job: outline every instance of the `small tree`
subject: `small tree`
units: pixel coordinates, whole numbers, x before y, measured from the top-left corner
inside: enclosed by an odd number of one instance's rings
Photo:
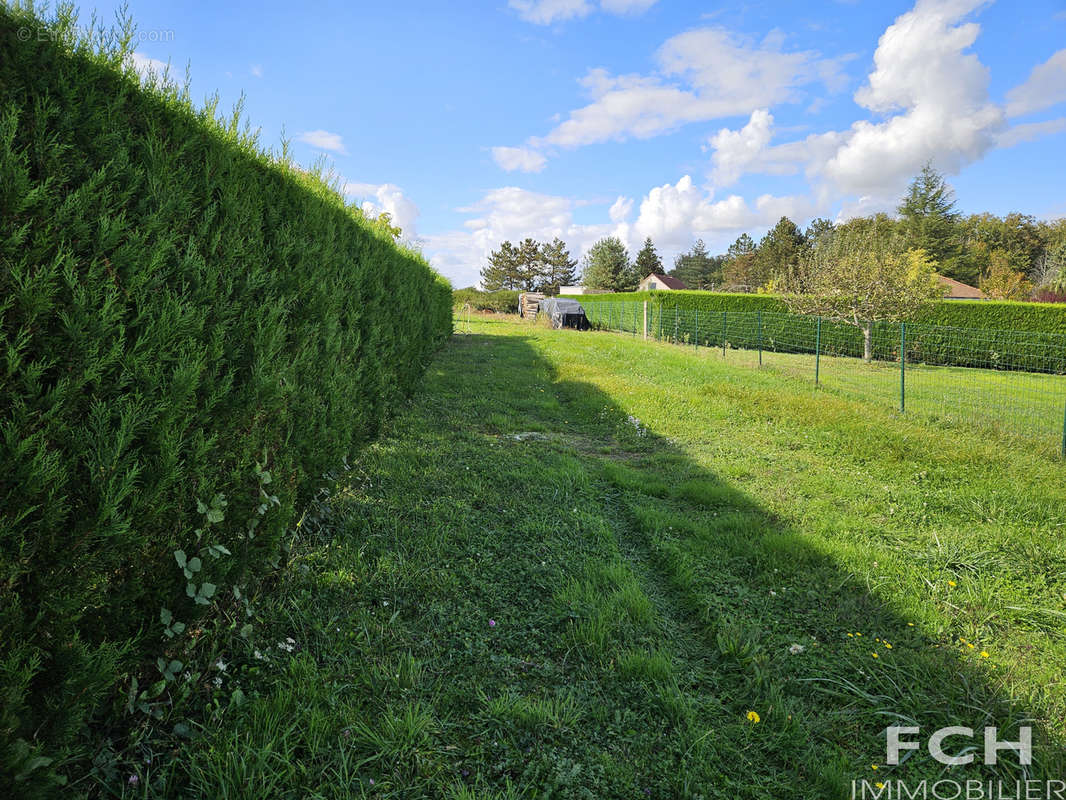
[[[525,238],[518,249],[517,260],[517,274],[519,286],[514,287],[525,291],[531,291],[540,280],[544,270],[541,245],[531,238]]]
[[[900,321],[912,317],[926,304],[943,297],[944,291],[937,279],[933,262],[922,250],[905,248],[904,240],[876,220],[858,219],[840,226],[831,234],[821,237],[806,257],[803,271],[804,293],[799,293],[792,287],[787,287],[786,301],[793,312],[820,316],[856,326],[864,333],[864,361],[872,360],[872,325],[878,321]]]
[[[701,238],[696,242],[691,251],[680,254],[675,258],[674,267],[669,274],[683,281],[690,289],[708,289],[720,283],[722,278],[722,269],[725,258],[721,256],[711,256]]]
[[[638,253],[635,262],[635,266],[638,279],[638,283],[652,273],[662,273],[663,267],[662,261],[654,246],[650,237],[646,237],[642,247]]]
[[[583,271],[583,283],[587,288],[604,289],[617,292],[629,290],[635,287],[633,281],[633,271],[628,258],[628,252],[622,241],[615,237],[607,237],[595,243],[585,255]]]
[[[754,264],[757,247],[755,242],[747,233],[743,233],[728,249],[723,267],[722,279],[726,288],[734,290],[741,288],[750,291],[754,283]]]
[[[959,244],[958,215],[955,209],[955,193],[940,173],[928,162],[911,183],[898,208],[906,247],[923,250],[936,264],[941,273],[960,280],[957,261],[960,250]]]
[[[1001,249],[996,249],[991,254],[989,260],[989,268],[980,281],[980,290],[991,299],[1004,300],[1021,300],[1028,299],[1032,292],[1033,286],[1024,273],[1014,269],[1009,253]]]
[[[779,221],[760,241],[753,260],[751,280],[757,288],[774,281],[783,282],[789,273],[793,271],[806,253],[806,241],[802,232],[788,217],[782,217]]]
[[[489,264],[481,270],[481,281],[485,291],[495,291],[503,289],[515,289],[522,288],[519,272],[518,251],[511,242],[505,240],[498,249],[492,252],[489,257]]]
[[[541,249],[541,260],[543,267],[537,290],[548,294],[557,294],[561,285],[570,285],[575,282],[577,261],[571,258],[565,243],[557,237],[549,244],[544,244]]]

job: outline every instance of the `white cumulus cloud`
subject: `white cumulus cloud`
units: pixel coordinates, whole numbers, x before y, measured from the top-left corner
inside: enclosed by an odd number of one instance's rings
[[[143,53],[137,52],[133,52],[127,57],[134,68],[143,78],[151,75],[162,76],[167,72],[169,66],[167,62],[152,58]]]
[[[383,212],[387,212],[395,225],[399,226],[408,240],[415,240],[417,236],[415,225],[419,212],[417,205],[405,195],[401,188],[391,183],[379,184],[348,182],[343,185],[342,191],[345,195],[359,201],[363,212],[373,217]]]
[[[1019,116],[1048,108],[1066,101],[1066,48],[1058,51],[1045,62],[1035,67],[1026,82],[1007,93],[1007,114],[1012,117]]]
[[[524,147],[514,147],[498,146],[491,149],[493,158],[497,165],[506,171],[538,172],[542,170],[547,162],[546,157],[538,151]]]
[[[509,6],[517,11],[523,20],[537,24],[545,25],[565,20],[584,17],[590,14],[596,9],[597,5],[589,0],[509,0]],[[622,15],[632,15],[642,13],[655,4],[658,0],[600,0],[598,6],[603,12]]]
[[[756,43],[720,28],[702,28],[677,35],[664,43],[655,56],[660,69],[653,75],[613,75],[601,68],[592,69],[580,81],[593,102],[570,112],[568,117],[542,138],[530,140],[532,144],[576,147],[604,141],[655,137],[688,123],[746,114],[756,109],[801,99],[800,88],[819,81],[834,89],[840,86],[840,60],[824,59],[812,51],[785,52],[781,36],[773,34]]]
[[[297,135],[297,140],[319,149],[343,155],[347,155],[341,134],[339,134],[319,129],[317,130],[303,132]]]

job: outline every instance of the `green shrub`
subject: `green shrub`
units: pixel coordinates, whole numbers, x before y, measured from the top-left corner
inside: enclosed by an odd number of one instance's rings
[[[519,292],[511,290],[501,290],[490,292],[481,291],[473,287],[453,291],[453,303],[456,308],[460,309],[468,305],[475,310],[486,310],[501,313],[518,313],[518,302]]]
[[[451,331],[451,289],[418,254],[398,246],[317,176],[263,152],[238,122],[216,122],[213,106],[195,111],[185,91],[173,86],[141,86],[122,42],[102,47],[77,36],[75,21],[62,11],[46,36],[21,37],[18,31],[44,28],[29,12],[0,6],[0,437],[0,681],[0,764],[43,771],[42,750],[61,757],[120,679],[166,647],[162,608],[188,623],[254,582],[278,559],[280,541],[323,477],[377,431],[389,409],[416,385],[432,352]]]
[[[944,301],[931,304],[917,319],[908,323],[907,358],[929,364],[1011,369],[1060,373],[1066,372],[1066,307],[1045,304],[996,301]],[[782,352],[813,352],[815,344],[815,320],[790,314],[784,300],[773,295],[717,293],[694,291],[656,291],[579,296],[592,322],[617,329],[639,331],[643,322],[642,301],[648,301],[648,331],[658,338],[673,339],[677,325],[677,339],[688,342],[697,336],[710,346],[721,346],[724,322],[726,342],[735,347],[757,347],[759,335],[751,314],[737,312],[762,312],[762,347]],[[857,328],[845,324],[823,322],[821,336],[822,352],[858,357],[862,356],[862,336]],[[898,359],[900,340],[899,324],[885,323],[875,326],[875,358]]]

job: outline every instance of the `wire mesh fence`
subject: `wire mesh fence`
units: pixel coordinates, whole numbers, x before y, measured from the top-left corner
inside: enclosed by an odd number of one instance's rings
[[[711,311],[666,307],[650,302],[596,301],[583,304],[591,326],[697,348],[710,348],[735,364],[762,367],[813,382],[816,386],[949,422],[967,424],[1040,442],[1066,458],[1066,336],[1044,333],[958,328],[917,323],[879,322],[870,325],[868,349],[861,328],[821,318],[783,313]]]

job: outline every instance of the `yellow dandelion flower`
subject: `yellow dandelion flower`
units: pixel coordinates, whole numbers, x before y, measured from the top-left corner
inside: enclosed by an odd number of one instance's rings
[[[876,782],[875,783],[875,787],[878,789],[883,789],[885,784],[879,781],[878,781]]]
[[[876,639],[875,637],[875,642],[880,642],[881,640],[878,636]]]
[[[914,623],[913,622],[909,622],[906,624],[910,627],[914,627]]]
[[[861,633],[856,631],[855,636],[860,637],[864,634]]]
[[[871,764],[871,769],[875,771],[879,768],[877,764]]]
[[[957,583],[956,582],[952,580],[948,580],[947,583],[950,587],[956,587]]]
[[[854,638],[854,634],[852,633],[847,633],[847,636],[850,638]]]
[[[988,658],[991,656],[988,652],[984,650],[980,652],[980,657],[984,658]]]
[[[966,643],[967,640],[963,637],[959,637],[959,641],[963,643]]]
[[[892,649],[892,645],[890,643],[886,642],[884,644],[887,649]]]
[[[967,643],[967,648],[971,649],[975,649],[975,648],[974,644],[970,643]]]
[[[752,723],[755,724],[759,723],[761,719],[758,713],[753,710],[749,710],[746,715],[747,720]]]
[[[871,652],[871,656],[876,659],[880,657],[879,656],[876,652],[872,653]]]

